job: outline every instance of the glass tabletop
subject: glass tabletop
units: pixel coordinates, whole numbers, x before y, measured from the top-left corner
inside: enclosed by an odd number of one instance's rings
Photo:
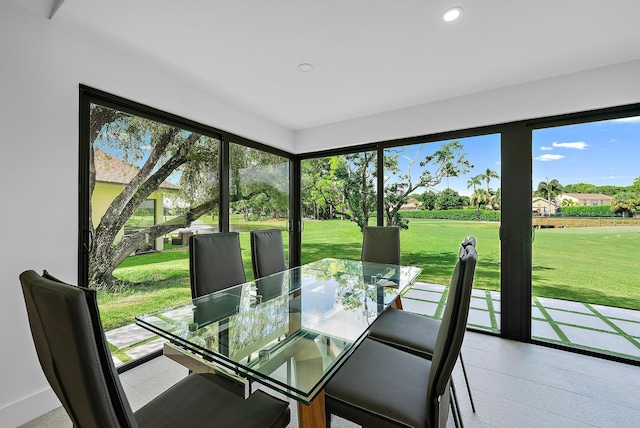
[[[209,361],[222,366],[245,378],[262,383],[308,405],[330,377],[365,336],[371,323],[414,281],[422,270],[416,267],[380,264],[338,259],[324,259],[198,298],[171,309],[136,317],[138,324]]]

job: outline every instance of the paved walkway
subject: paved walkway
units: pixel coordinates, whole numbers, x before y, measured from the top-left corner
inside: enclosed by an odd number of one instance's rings
[[[545,298],[534,298],[532,304],[532,336],[536,339],[628,358],[640,360],[640,311]],[[107,341],[112,345],[112,355],[117,366],[153,351],[161,349],[163,340],[147,330],[133,324],[106,332]],[[403,297],[403,306],[405,310],[431,317],[441,318],[446,300],[446,288],[441,285],[422,283],[416,283]],[[473,290],[468,326],[499,333],[500,319],[500,292],[484,290]]]

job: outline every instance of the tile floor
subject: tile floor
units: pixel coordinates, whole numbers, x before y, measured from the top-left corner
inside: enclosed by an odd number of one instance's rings
[[[463,351],[478,413],[472,413],[464,388],[464,381],[459,367],[454,371],[465,427],[636,427],[640,416],[640,372],[638,367],[534,345],[511,341],[468,331]],[[532,306],[532,333],[538,339],[601,351],[633,359],[640,360],[640,312],[615,308],[535,297]],[[186,369],[161,356],[121,375],[123,386],[133,408],[138,408],[187,374]],[[132,325],[106,333],[108,341],[119,349],[114,354],[115,363],[121,362],[119,355],[126,359],[161,346],[161,341],[144,329]],[[439,285],[418,283],[403,296],[403,309],[433,317],[440,317],[446,298],[446,288]],[[500,292],[474,289],[468,325],[492,332],[498,331],[500,320]],[[23,425],[27,428],[44,427],[59,428],[72,427],[62,407]],[[296,404],[292,402],[292,421],[289,427],[297,427]],[[347,421],[336,420],[333,427],[344,428],[355,426]],[[454,426],[451,418],[447,426]]]
[[[463,347],[463,353],[471,384],[477,412],[473,414],[464,387],[464,382],[459,365],[454,372],[464,423],[466,428],[480,428],[545,427],[549,428],[594,427],[637,428],[640,414],[640,368],[633,366],[535,345],[512,341],[468,331]],[[120,377],[124,388],[133,408],[138,408],[187,374],[185,369],[164,357],[160,357],[124,373]],[[68,428],[72,426],[63,409],[59,408],[22,426],[22,428]],[[355,426],[348,421],[334,419],[334,428],[350,428]],[[296,404],[291,404],[292,415],[290,427],[297,427]],[[449,418],[448,427],[453,427],[453,420]]]

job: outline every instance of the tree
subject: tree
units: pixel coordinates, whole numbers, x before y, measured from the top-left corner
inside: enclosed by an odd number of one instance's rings
[[[439,210],[460,209],[464,207],[464,200],[462,196],[456,191],[452,189],[447,188],[440,192],[435,202],[435,208]]]
[[[423,208],[427,210],[431,210],[435,209],[435,202],[437,198],[438,194],[433,191],[426,191],[420,196],[419,200],[421,201]]]
[[[578,183],[576,184],[569,184],[563,187],[563,191],[566,193],[577,193],[588,194],[599,193],[597,186],[592,184],[582,183]]]
[[[634,180],[633,184],[630,186],[629,185],[628,191],[635,193],[635,194],[640,195],[640,177],[636,177]]]
[[[481,180],[485,181],[487,186],[487,192],[490,193],[490,187],[489,187],[491,179],[496,178],[494,179],[499,179],[499,175],[494,171],[489,168],[487,168],[485,172],[478,175],[477,177]],[[475,187],[474,190],[475,192]]]
[[[550,180],[546,178],[547,181],[540,182],[536,191],[534,194],[547,199],[549,206],[553,204],[556,205],[554,201],[555,198],[562,193],[563,187],[557,179]],[[550,216],[551,209],[548,214]]]
[[[313,158],[301,161],[302,183],[302,201],[304,214],[317,220],[325,220],[333,218],[332,206],[328,203],[324,193],[336,194],[339,190],[337,181],[329,178],[330,166],[327,158]]]
[[[408,229],[408,220],[399,216],[399,209],[406,203],[408,196],[420,187],[430,190],[442,182],[443,178],[457,177],[468,172],[473,167],[466,158],[466,153],[462,144],[457,141],[452,141],[442,145],[439,149],[419,160],[423,147],[422,145],[413,157],[403,156],[408,162],[406,174],[399,174],[398,157],[403,152],[403,148],[396,149],[397,154],[385,156],[385,171],[389,176],[386,181],[385,190],[384,207],[387,226],[397,226],[403,229]],[[417,162],[423,171],[415,181],[412,177],[412,168]],[[392,174],[397,181],[391,182]]]
[[[480,208],[489,206],[492,204],[493,198],[489,192],[484,189],[478,188],[472,195],[470,199],[470,203],[476,208],[477,212],[477,217],[480,218]]]
[[[116,149],[124,153],[125,161],[141,163],[137,173],[109,205],[97,226],[90,222],[91,245],[89,253],[89,284],[97,288],[115,289],[119,282],[113,275],[115,268],[146,241],[155,239],[179,228],[189,227],[193,221],[203,215],[214,211],[218,204],[218,143],[216,139],[143,118],[132,116],[100,105],[92,105],[89,130],[91,143],[89,157],[89,190],[91,198],[95,189],[96,169],[94,162],[94,146],[106,149]],[[117,242],[119,232],[138,207],[174,173],[179,174],[180,197],[189,202],[190,206],[180,215],[124,237]],[[273,192],[272,186],[261,183],[231,194],[231,202],[243,199],[249,199],[254,195]]]
[[[612,197],[611,201],[610,210],[615,213],[622,213],[623,216],[632,216],[633,214],[640,213],[640,198],[637,194],[630,192],[621,192]]]
[[[467,181],[467,188],[469,188],[473,187],[473,193],[477,192],[476,191],[476,188],[481,185],[482,182],[481,175],[477,175],[472,177]]]
[[[316,205],[323,205],[330,208],[331,216],[339,215],[346,219],[357,223],[361,230],[364,226],[368,225],[370,213],[376,209],[376,198],[375,183],[377,160],[376,152],[361,152],[344,155],[317,159],[312,162],[303,161],[303,193],[310,194],[305,199]]]
[[[492,205],[494,209],[501,210],[501,188],[498,188],[492,196]]]

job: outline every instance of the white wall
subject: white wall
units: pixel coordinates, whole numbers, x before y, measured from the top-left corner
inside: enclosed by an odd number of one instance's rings
[[[557,77],[412,107],[302,130],[296,131],[296,152],[301,153],[365,143],[417,136],[561,114],[640,102],[640,60],[558,77]]]
[[[65,280],[75,282],[77,269],[78,185],[78,85],[82,83],[289,151],[293,151],[293,132],[179,82],[132,58],[124,56],[83,35],[64,28],[11,2],[0,1],[0,182],[2,186],[0,209],[0,264],[0,427],[14,427],[59,405],[40,369],[32,342],[18,276],[25,269],[40,271],[45,268]]]

